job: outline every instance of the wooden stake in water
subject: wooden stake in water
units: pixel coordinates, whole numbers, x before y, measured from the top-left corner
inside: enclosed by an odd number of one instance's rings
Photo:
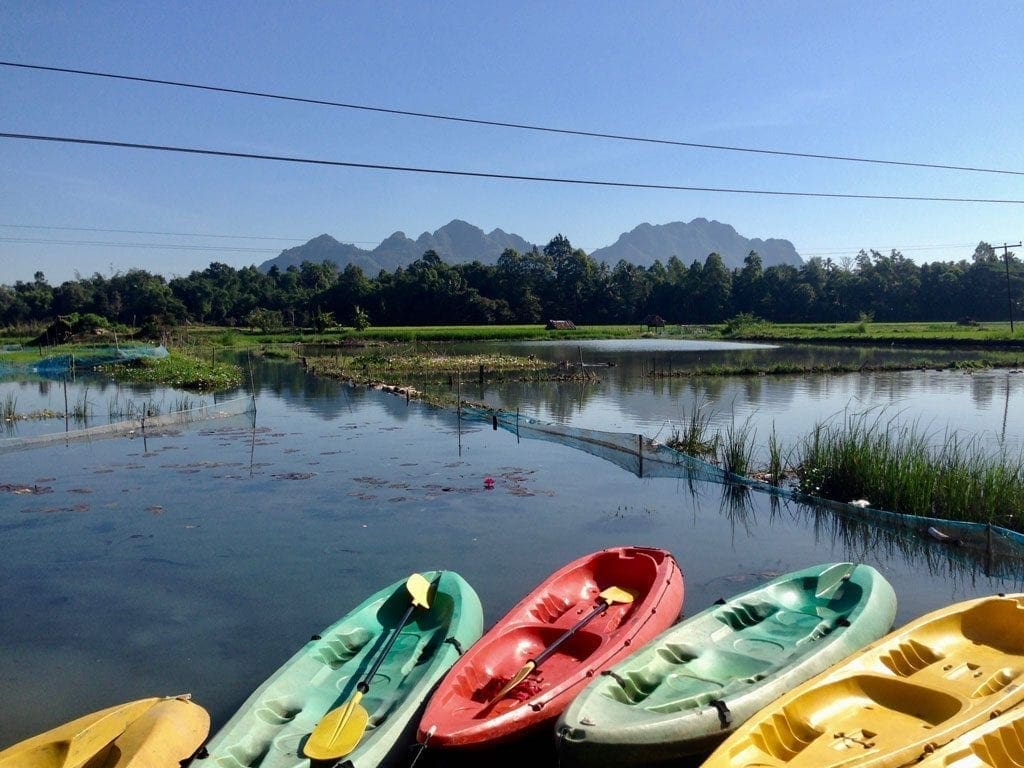
[[[69,431],[69,420],[68,405],[67,382],[67,376],[65,375],[63,382],[64,397],[65,407],[65,424],[66,432]]]

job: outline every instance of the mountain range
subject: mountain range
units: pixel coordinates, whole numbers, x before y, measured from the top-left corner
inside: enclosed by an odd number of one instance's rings
[[[390,271],[407,266],[432,248],[448,263],[480,262],[493,265],[505,249],[512,248],[524,254],[536,247],[520,236],[495,229],[489,233],[464,221],[454,220],[432,233],[425,232],[413,241],[399,230],[371,250],[340,242],[325,233],[302,245],[284,250],[280,255],[261,264],[258,268],[265,272],[276,265],[282,271],[307,261],[319,264],[327,259],[341,268],[353,263],[371,277],[375,277],[381,270]],[[749,239],[741,235],[730,225],[697,217],[689,223],[675,222],[659,225],[644,223],[623,234],[611,245],[594,250],[589,256],[614,266],[620,259],[647,268],[657,260],[664,262],[674,255],[688,265],[696,260],[702,262],[712,251],[720,254],[726,267],[730,269],[742,267],[744,258],[753,250],[760,254],[765,267],[781,264],[801,265],[803,261],[790,241],[782,239]]]

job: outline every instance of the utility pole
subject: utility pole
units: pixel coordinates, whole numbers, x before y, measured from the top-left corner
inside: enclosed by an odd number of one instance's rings
[[[1006,276],[1007,287],[1008,305],[1011,335],[1014,333],[1014,324],[1012,306],[1012,298],[1010,288],[1009,257],[1009,253],[1008,249],[1012,247],[1022,247],[1022,243],[1012,244],[1006,244],[1004,241],[1004,261]]]

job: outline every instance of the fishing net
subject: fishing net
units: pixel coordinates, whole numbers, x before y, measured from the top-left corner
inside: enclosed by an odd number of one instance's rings
[[[82,347],[76,353],[51,356],[32,361],[18,362],[0,357],[0,371],[29,370],[42,376],[51,377],[60,377],[74,370],[90,370],[102,365],[124,362],[142,358],[162,358],[168,356],[168,351],[163,345],[155,346],[117,346],[103,345],[92,347]]]
[[[642,478],[657,477],[713,482],[729,486],[731,490],[752,490],[810,505],[827,508],[846,517],[869,521],[909,531],[950,546],[984,552],[992,559],[1003,557],[1024,558],[1024,533],[990,524],[925,517],[900,513],[815,497],[792,486],[778,486],[728,472],[714,464],[676,450],[638,434],[594,430],[535,420],[515,413],[463,406],[462,413],[465,418],[488,421],[525,439],[539,439],[580,450],[608,461]]]
[[[0,438],[0,453],[8,452],[69,442],[113,437],[123,435],[144,434],[201,421],[225,418],[255,412],[255,400],[250,394],[242,397],[208,403],[204,401],[194,407],[162,413],[148,412],[144,415],[111,423],[39,435]]]

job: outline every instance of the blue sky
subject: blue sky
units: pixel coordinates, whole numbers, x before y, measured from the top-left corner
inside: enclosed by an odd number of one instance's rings
[[[0,60],[91,70],[407,110],[700,143],[1024,171],[1024,4],[1017,2],[647,2],[484,3],[56,2],[10,0],[0,5]],[[590,187],[324,167],[0,139],[0,283],[11,284],[42,270],[50,282],[138,267],[172,277],[220,261],[240,268],[323,233],[370,248],[398,229],[413,238],[459,217],[488,231],[498,227],[543,245],[559,232],[587,251],[604,246],[641,222],[662,223],[703,217],[730,223],[745,237],[787,237],[802,255],[852,256],[859,248],[899,249],[919,261],[967,258],[979,240],[1017,242],[1024,234],[1024,206],[801,198]],[[67,136],[378,164],[657,184],[862,194],[1024,199],[1024,177],[779,157],[518,131],[0,67],[0,132]],[[196,236],[116,233],[88,230],[192,233]]]

